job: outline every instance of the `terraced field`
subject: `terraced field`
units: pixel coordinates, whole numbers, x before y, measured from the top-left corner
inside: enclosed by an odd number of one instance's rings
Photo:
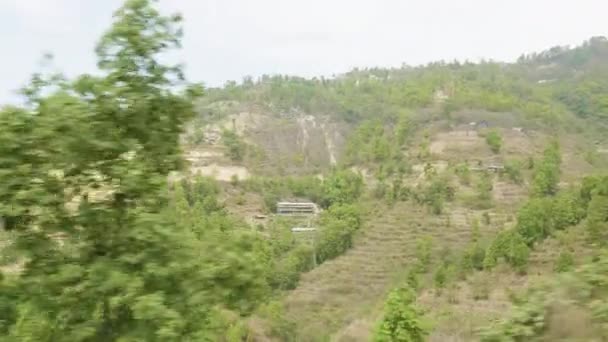
[[[327,338],[326,333],[332,333],[333,340],[344,341],[367,341],[376,316],[388,290],[395,286],[408,267],[415,261],[416,244],[419,239],[430,237],[433,242],[434,255],[442,249],[448,248],[456,250],[468,243],[471,238],[471,222],[474,217],[479,220],[481,213],[461,208],[454,208],[439,216],[431,216],[424,208],[408,203],[401,203],[391,208],[383,208],[381,215],[370,217],[362,233],[356,241],[354,247],[345,254],[331,261],[325,263],[303,276],[297,289],[291,292],[286,300],[288,317],[297,322],[299,341],[319,341]],[[491,217],[494,224],[482,227],[487,234],[493,234],[494,227],[501,227],[507,215],[493,213]]]

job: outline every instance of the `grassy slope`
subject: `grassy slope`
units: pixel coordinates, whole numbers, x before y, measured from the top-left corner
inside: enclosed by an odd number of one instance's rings
[[[480,223],[483,211],[469,210],[459,196],[471,190],[462,187],[455,200],[441,216],[435,216],[409,202],[397,204],[394,208],[377,207],[370,215],[362,233],[352,250],[304,275],[299,287],[287,296],[286,302],[290,318],[297,322],[299,337],[302,341],[315,341],[332,336],[334,340],[349,341],[367,341],[386,292],[398,283],[405,270],[413,263],[416,239],[428,236],[433,237],[435,253],[447,247],[456,253],[471,240],[471,222],[475,217]],[[553,271],[553,264],[559,253],[555,239],[549,239],[533,253],[531,271],[526,275],[518,275],[506,268],[499,268],[492,272],[475,274],[469,280],[455,284],[438,294],[433,290],[422,291],[420,304],[430,311],[429,315],[436,325],[431,339],[437,341],[456,341],[472,339],[477,328],[504,314],[510,306],[509,293],[522,288]],[[433,155],[434,161],[447,160],[451,165],[468,160],[501,160],[516,159],[523,160],[529,156],[536,157],[548,138],[543,134],[532,132],[523,135],[503,127],[504,147],[499,156],[489,153],[483,139],[475,134],[452,131],[439,132],[431,138],[431,146],[445,146]],[[481,225],[482,235],[490,237],[504,227],[512,224],[517,209],[526,196],[525,186],[519,186],[494,178],[494,209],[490,210],[491,224]],[[585,141],[571,137],[563,140],[564,178],[570,182],[578,176],[596,169],[584,159],[579,151]],[[489,299],[473,300],[474,294],[480,286],[490,286]],[[580,246],[574,238],[573,246]]]

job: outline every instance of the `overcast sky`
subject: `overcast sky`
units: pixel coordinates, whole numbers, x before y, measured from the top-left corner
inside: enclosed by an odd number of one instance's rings
[[[280,73],[307,76],[330,75],[346,71],[354,67],[414,65],[439,60],[491,58],[510,62],[522,53],[542,50],[555,45],[575,45],[594,35],[608,35],[608,0],[305,0],[161,0],[160,5],[167,13],[178,11],[186,18],[184,48],[177,57],[186,64],[187,77],[193,81],[201,81],[210,86],[218,86],[229,80],[241,80],[243,76]],[[121,4],[122,0],[0,0],[0,103],[13,102],[16,98],[13,92],[27,81],[30,74],[39,69],[39,62],[46,51],[54,54],[56,66],[70,76],[95,70],[94,45],[100,35],[110,24],[112,12]]]

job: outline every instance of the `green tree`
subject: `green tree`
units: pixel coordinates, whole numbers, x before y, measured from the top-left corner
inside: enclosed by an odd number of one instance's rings
[[[230,159],[234,161],[242,161],[245,155],[246,151],[246,145],[237,134],[236,132],[229,130],[224,130],[222,133],[222,141],[227,150],[227,153]]]
[[[586,215],[584,205],[578,193],[569,189],[568,191],[560,191],[553,200],[552,207],[552,214],[551,212],[554,228],[558,230],[564,229],[564,228],[578,224]]]
[[[535,242],[540,241],[547,237],[554,229],[554,220],[553,216],[554,212],[552,199],[548,198],[533,198],[526,203],[518,212],[517,219],[517,224],[516,228],[519,233],[525,240],[528,245],[532,246]]]
[[[464,252],[462,256],[460,267],[463,272],[469,272],[475,270],[482,270],[486,251],[484,247],[478,242],[473,242]]]
[[[490,148],[494,153],[499,153],[502,146],[502,137],[499,132],[493,130],[489,132],[488,132],[486,136],[486,142]]]
[[[482,203],[487,203],[483,206],[491,206],[492,196],[493,185],[492,180],[492,176],[488,172],[484,172],[481,176],[479,180],[476,185],[476,189],[478,193],[476,198]]]
[[[15,315],[6,319],[3,341],[161,341],[216,340],[226,331],[221,308],[243,313],[250,311],[265,296],[264,270],[255,262],[256,254],[251,239],[237,231],[226,232],[219,229],[204,232],[202,239],[170,210],[166,179],[169,172],[181,167],[179,140],[183,124],[193,116],[192,98],[200,92],[198,87],[188,87],[182,95],[174,91],[183,78],[180,68],[159,63],[157,56],[180,44],[179,16],[164,17],[147,0],[128,0],[115,14],[113,24],[96,47],[102,76],[83,75],[72,82],[41,82],[38,76],[26,90],[30,100],[27,109],[11,108],[0,111],[0,180],[1,216],[9,218],[9,228],[17,234],[15,244],[26,262],[12,292],[8,292],[2,283],[0,293],[13,293],[9,311]]]
[[[356,206],[350,205],[334,205],[324,212],[321,218],[321,226],[317,244],[317,258],[320,263],[342,254],[352,246],[354,234],[360,228],[361,224],[360,211]]]
[[[608,235],[608,196],[597,194],[594,195],[589,203],[587,213],[587,229],[590,235],[591,239],[595,242],[605,245],[606,238]]]
[[[587,213],[587,228],[592,240],[603,244],[608,233],[608,179],[607,175],[602,177],[586,177],[583,181],[580,192],[580,204],[582,207],[586,207]]]
[[[537,196],[542,196],[553,195],[557,193],[560,176],[560,171],[561,159],[559,146],[556,142],[552,142],[544,151],[542,160],[536,167],[534,171],[532,187],[533,194]]]
[[[335,171],[323,182],[324,193],[322,203],[325,208],[335,204],[347,204],[352,203],[358,199],[363,190],[363,180],[360,175],[349,170],[338,170],[340,171]]]
[[[499,261],[502,259],[522,273],[527,266],[529,257],[530,250],[522,236],[516,231],[511,229],[500,232],[490,245],[487,250],[483,264],[485,269],[491,269],[496,266]]]
[[[376,329],[373,340],[377,342],[421,342],[426,340],[427,332],[421,319],[421,313],[415,306],[415,294],[410,288],[401,288],[391,291],[385,304],[383,317]]]
[[[419,193],[415,196],[419,203],[420,202],[429,206],[433,214],[438,215],[442,212],[445,201],[450,201],[453,199],[455,190],[454,189],[447,178],[438,176],[432,176],[432,179],[429,185],[421,189]]]
[[[398,120],[395,133],[397,142],[399,146],[403,146],[406,142],[411,132],[411,126],[410,113],[407,111],[400,113]]]

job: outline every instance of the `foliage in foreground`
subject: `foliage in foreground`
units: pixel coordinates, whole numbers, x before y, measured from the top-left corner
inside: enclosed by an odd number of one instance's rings
[[[606,340],[608,336],[608,301],[605,295],[608,291],[608,254],[605,250],[598,256],[596,261],[583,266],[574,272],[564,274],[551,283],[536,287],[523,297],[516,300],[514,309],[510,317],[481,331],[481,340],[485,342],[543,341],[564,340]]]
[[[212,201],[189,201],[186,195],[172,201],[166,190],[168,172],[180,169],[181,160],[178,140],[184,123],[193,116],[192,101],[197,89],[191,88],[183,94],[173,92],[182,82],[181,69],[160,64],[155,57],[180,43],[179,16],[163,17],[145,0],[129,0],[116,13],[113,24],[100,41],[97,51],[102,76],[83,75],[72,81],[49,82],[40,76],[35,76],[31,86],[24,90],[30,101],[27,108],[6,108],[0,112],[0,214],[16,237],[14,251],[25,263],[19,277],[6,277],[0,285],[1,300],[0,339],[7,341],[217,341],[226,330],[228,312],[249,313],[265,295],[264,271],[256,262],[255,241],[221,224],[222,216]]]

